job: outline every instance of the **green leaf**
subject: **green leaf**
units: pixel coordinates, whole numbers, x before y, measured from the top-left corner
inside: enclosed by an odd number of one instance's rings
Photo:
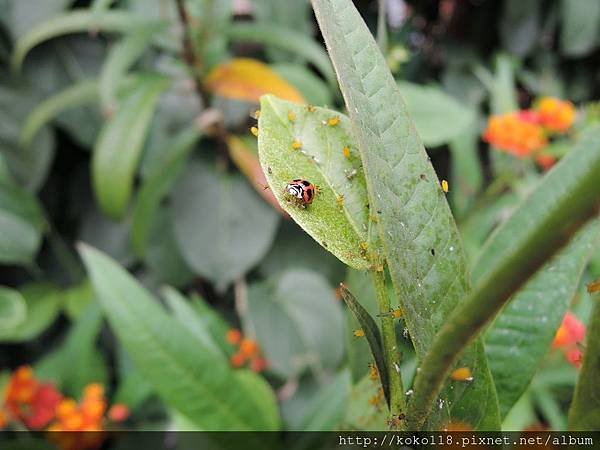
[[[274,71],[291,83],[299,90],[303,97],[312,104],[322,106],[333,104],[333,98],[328,85],[307,68],[301,65],[289,63],[279,63],[270,66]]]
[[[521,56],[527,55],[534,47],[540,35],[540,24],[541,0],[529,0],[524,2],[519,0],[503,0],[503,10],[499,28],[503,46],[508,52]]]
[[[0,286],[0,339],[4,340],[5,337],[10,337],[15,331],[20,326],[25,322],[27,315],[27,306],[24,298],[18,291],[5,287]]]
[[[546,354],[572,299],[577,291],[582,274],[593,251],[596,243],[600,241],[600,221],[596,220],[591,222],[573,238],[571,242],[548,262],[515,294],[501,314],[497,317],[485,336],[485,344],[486,352],[498,394],[501,418],[505,416],[526,389]],[[514,370],[519,366],[518,377]]]
[[[116,32],[125,32],[136,26],[147,24],[148,22],[136,15],[127,13],[120,11],[107,11],[100,14],[85,10],[76,10],[60,16],[54,17],[40,24],[29,30],[27,34],[20,38],[16,44],[11,63],[13,70],[19,71],[24,59],[27,54],[32,48],[45,41],[62,35],[79,32],[93,31]]]
[[[138,282],[111,259],[90,247],[81,244],[80,252],[88,270],[97,295],[112,328],[140,371],[166,403],[187,417],[204,430],[276,430],[279,424],[273,420],[277,408],[273,394],[261,397],[260,402],[256,401],[248,383],[240,382],[237,375],[222,358],[216,357],[202,345],[188,329],[181,326],[161,308],[159,304]]]
[[[161,202],[170,190],[183,168],[188,156],[200,138],[200,132],[195,128],[190,128],[180,133],[172,142],[163,163],[155,166],[153,170],[145,177],[137,197],[133,211],[132,224],[132,244],[139,257],[144,255],[152,221]]]
[[[428,354],[433,337],[469,290],[467,270],[458,232],[439,182],[406,109],[398,88],[370,32],[350,0],[313,0],[313,6],[337,74],[360,152],[368,188],[370,209],[377,213],[379,234],[394,287],[401,304],[406,323],[420,361]],[[475,382],[470,385],[452,385],[443,396],[452,406],[452,415],[476,428],[499,428],[494,388],[480,341],[463,354],[460,364],[475,371]],[[436,408],[428,428],[438,428],[448,416],[448,410]],[[410,417],[410,408],[407,417],[414,424],[424,418]]]
[[[61,13],[73,0],[47,0],[32,7],[32,3],[15,0],[6,0],[0,3],[2,10],[2,15],[0,18],[0,23],[3,23],[10,32],[14,41],[26,34],[31,28],[53,16]]]
[[[6,342],[21,342],[31,340],[37,337],[55,320],[58,314],[61,301],[59,293],[54,287],[44,284],[35,284],[33,283],[20,288],[20,292],[26,304],[27,313],[26,320],[16,327],[12,333],[2,340]]]
[[[561,0],[560,16],[562,19],[562,25],[560,35],[560,47],[563,53],[569,56],[584,56],[596,47],[599,41],[600,25],[600,3],[594,0]]]
[[[599,429],[600,419],[600,384],[598,381],[600,374],[600,302],[596,301],[593,310],[587,331],[586,346],[584,353],[583,362],[580,375],[575,390],[568,418],[568,425],[570,430],[585,431],[595,431]]]
[[[474,266],[472,277],[475,283],[475,288],[466,300],[449,315],[443,328],[439,331],[417,376],[414,399],[418,397],[422,415],[432,406],[436,396],[457,355],[497,313],[516,290],[532,276],[565,242],[587,219],[595,215],[600,205],[600,193],[597,188],[597,174],[600,169],[600,126],[588,128],[571,150],[539,183],[508,220],[496,231],[482,250],[482,254]]]
[[[305,431],[330,431],[336,429],[344,414],[349,399],[351,387],[351,378],[349,370],[343,370],[323,388],[318,393],[312,400],[307,407],[302,421],[300,430]]]
[[[175,230],[175,235],[184,259],[195,272],[214,281],[220,290],[250,269],[265,255],[273,240],[278,220],[278,214],[257,196],[254,190],[239,175],[219,174],[215,168],[196,160],[189,161],[185,172],[171,194],[171,216]]]
[[[270,362],[270,370],[285,377],[300,375],[308,368],[317,376],[322,376],[325,370],[336,368],[341,361],[344,349],[343,341],[344,323],[342,311],[335,298],[334,291],[321,276],[311,271],[299,269],[290,269],[264,282],[250,285],[248,292],[249,329],[244,331],[254,333],[265,356]]]
[[[342,297],[348,307],[352,312],[360,324],[364,332],[379,373],[381,382],[388,404],[390,404],[388,370],[385,361],[382,349],[382,339],[378,328],[374,320],[345,286],[341,284],[341,291]]]
[[[479,136],[477,128],[473,126],[468,128],[458,135],[449,143],[449,147],[451,156],[451,183],[450,194],[452,202],[452,209],[455,217],[464,217],[465,213],[472,207],[483,184],[483,169],[479,157]]]
[[[33,141],[40,129],[63,111],[90,103],[96,100],[98,96],[98,83],[94,80],[85,80],[73,85],[45,100],[35,107],[28,116],[24,125],[21,131],[20,142],[20,146],[25,149],[29,150]]]
[[[170,287],[164,287],[161,291],[162,295],[165,299],[167,304],[173,315],[179,322],[182,325],[192,332],[196,338],[200,341],[205,348],[212,352],[216,356],[223,356],[219,348],[214,341],[205,323],[195,310],[188,300],[178,291]]]
[[[41,236],[45,223],[42,210],[35,197],[15,184],[10,180],[2,180],[0,184],[0,264],[18,264],[27,265],[31,263],[41,243]]]
[[[378,395],[380,388],[379,384],[366,375],[358,383],[354,385],[350,397],[349,405],[346,410],[346,414],[342,429],[351,430],[361,430],[362,432],[373,431],[388,431],[389,427],[385,424],[389,418],[388,410],[377,405],[373,405],[370,401]]]
[[[93,185],[99,203],[104,212],[110,217],[120,219],[126,213],[133,185],[133,181],[146,137],[159,95],[168,87],[170,81],[162,76],[149,75],[140,78],[124,100],[116,114],[103,126],[95,146],[92,164]]]
[[[327,80],[331,87],[335,86],[335,76],[326,54],[320,45],[302,33],[270,23],[260,23],[234,22],[224,32],[231,40],[245,42],[258,42],[271,47],[289,51],[304,58],[315,66]]]
[[[137,61],[147,48],[154,34],[163,28],[163,24],[152,23],[136,28],[131,31],[116,45],[111,50],[102,67],[99,80],[99,95],[103,111],[110,113],[117,109],[117,93],[119,85],[126,74],[128,69]]]
[[[369,218],[365,181],[360,165],[360,159],[354,146],[348,119],[333,111],[316,107],[312,112],[305,106],[284,101],[268,95],[261,98],[261,112],[259,120],[259,158],[270,188],[282,207],[313,238],[343,262],[357,269],[365,269],[371,265],[360,246],[367,241]],[[311,205],[304,209],[287,200],[285,191],[286,185],[295,179],[305,179],[321,188]],[[339,123],[334,126],[328,125],[328,120],[339,118]],[[295,140],[303,146],[298,150],[291,147]],[[349,158],[344,155],[344,147],[350,149]],[[287,115],[291,112],[295,118],[292,122]]]
[[[442,145],[455,138],[465,131],[474,121],[474,114],[470,109],[445,93],[438,86],[424,86],[403,81],[399,81],[398,85],[406,104],[409,113],[414,122],[416,129],[426,147],[434,147]]]

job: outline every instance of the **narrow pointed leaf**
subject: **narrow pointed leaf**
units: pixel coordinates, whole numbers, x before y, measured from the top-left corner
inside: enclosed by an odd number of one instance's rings
[[[382,338],[378,327],[374,320],[345,286],[341,285],[341,289],[342,297],[348,307],[352,312],[360,324],[364,332],[375,361],[379,374],[380,379],[388,405],[390,400],[389,393],[389,387],[388,372],[382,349]]]
[[[342,90],[361,157],[368,188],[371,213],[377,213],[379,234],[393,283],[404,313],[404,317],[419,358],[423,359],[429,351],[434,336],[449,314],[470,290],[465,259],[456,227],[439,182],[409,115],[396,83],[369,30],[350,0],[313,0],[313,6]],[[499,428],[494,389],[481,344],[477,343],[463,354],[460,364],[472,368],[475,382],[468,386],[463,383],[450,386],[443,398],[445,405],[452,404],[452,416],[480,428]],[[437,428],[448,418],[449,410],[436,408],[427,427]]]
[[[485,337],[486,352],[498,394],[501,417],[504,417],[527,388],[548,350],[572,299],[577,291],[583,271],[600,239],[600,221],[596,220],[591,222],[574,237],[570,243],[549,261],[517,292],[503,311],[495,320]],[[519,367],[518,377],[515,372],[515,367]]]
[[[261,112],[259,120],[259,159],[271,190],[283,208],[302,228],[324,247],[349,266],[359,269],[367,269],[370,265],[360,245],[366,242],[369,223],[366,188],[358,154],[350,134],[350,126],[347,118],[334,111],[322,108],[310,109],[306,106],[284,101],[272,96],[264,96],[261,101]],[[304,209],[287,199],[285,193],[286,185],[295,179],[306,180],[320,187],[312,203]],[[339,120],[333,127],[328,123],[329,119]],[[301,148],[293,148],[296,143]],[[346,157],[343,151],[347,146]]]
[[[169,192],[184,166],[188,156],[200,138],[200,132],[194,128],[184,131],[174,139],[164,162],[156,167],[153,171],[146,176],[139,191],[133,210],[132,225],[132,244],[134,249],[139,256],[144,256],[151,228],[153,218],[163,199]]]
[[[302,33],[270,23],[271,24],[262,23],[235,22],[225,30],[226,36],[235,41],[252,42],[258,42],[275,48],[279,48],[285,50],[303,57],[315,66],[327,80],[331,86],[335,86],[335,77],[331,65],[322,47]]]
[[[94,80],[84,80],[69,87],[46,99],[34,108],[27,118],[21,132],[20,141],[21,148],[28,150],[35,137],[41,128],[62,112],[66,110],[94,102],[98,96],[98,83]]]
[[[108,216],[121,219],[127,210],[133,186],[133,181],[146,137],[159,95],[169,86],[169,80],[161,76],[149,75],[140,78],[120,107],[117,113],[103,126],[95,146],[92,164],[93,183],[96,196],[101,207]]]
[[[230,368],[224,359],[216,356],[201,344],[187,328],[182,327],[160,307],[159,302],[154,298],[130,275],[115,262],[100,252],[85,245],[80,245],[80,253],[88,270],[97,295],[112,328],[140,371],[168,405],[176,409],[204,430],[273,430],[278,428],[275,399],[270,389],[265,389],[264,381],[251,373],[252,380],[241,381],[238,374]],[[265,394],[258,399],[252,392],[260,388]]]
[[[16,43],[15,50],[12,59],[12,64],[13,70],[20,70],[21,65],[26,55],[32,48],[45,41],[63,35],[73,33],[90,31],[123,32],[130,30],[133,26],[147,24],[147,20],[143,19],[136,15],[118,11],[108,11],[101,13],[97,13],[87,10],[77,10],[50,19],[38,25],[31,30]]]
[[[125,76],[127,71],[145,51],[152,38],[153,34],[162,28],[163,24],[152,24],[141,26],[131,32],[112,48],[102,67],[99,80],[99,93],[103,111],[111,112],[116,108],[117,96],[117,92],[120,82]]]

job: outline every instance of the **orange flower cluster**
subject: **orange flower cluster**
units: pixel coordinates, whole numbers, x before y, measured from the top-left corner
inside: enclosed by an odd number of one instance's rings
[[[484,140],[501,150],[511,153],[521,158],[526,157],[542,149],[548,144],[548,140],[543,128],[538,124],[523,119],[519,113],[510,113],[501,115],[493,116],[489,119],[487,128],[484,133]]]
[[[18,421],[31,430],[95,432],[96,433],[51,433],[50,438],[64,450],[78,450],[96,448],[102,443],[103,438],[102,433],[105,429],[107,404],[103,386],[97,383],[90,384],[85,388],[83,398],[79,405],[74,399],[64,397],[52,383],[41,383],[35,376],[31,367],[23,366],[15,370],[8,383],[4,396],[4,403],[0,411],[0,430],[13,421]],[[114,404],[107,413],[108,420],[112,422],[120,422],[126,420],[130,414],[127,406],[123,404]]]
[[[56,408],[63,398],[61,394],[51,383],[41,383],[34,376],[32,368],[28,366],[22,366],[15,371],[9,381],[5,391],[3,408],[1,408],[0,429],[12,420],[21,422],[28,428],[34,430],[39,430],[48,425],[54,417]]]
[[[262,355],[258,343],[253,339],[244,337],[239,329],[231,329],[227,332],[226,339],[230,344],[238,346],[238,350],[230,359],[232,366],[238,368],[244,366],[248,361],[250,364],[250,368],[257,373],[263,371],[268,368],[268,362]]]
[[[575,122],[576,114],[575,106],[571,102],[551,97],[544,97],[539,100],[537,107],[539,114],[540,123],[547,129],[554,132],[563,133],[567,132]]]
[[[566,133],[573,126],[576,116],[575,106],[570,102],[551,97],[542,97],[536,104],[535,109],[528,109],[490,117],[482,139],[500,150],[513,154],[520,158],[528,157],[533,155],[540,166],[546,169],[550,168],[556,161],[555,156],[541,152],[549,143],[548,136],[553,133]]]
[[[579,346],[585,339],[586,331],[586,327],[572,312],[567,312],[560,327],[555,336],[552,346],[556,349],[561,349],[565,352],[565,356],[568,362],[578,368],[581,368],[582,358],[582,353]]]

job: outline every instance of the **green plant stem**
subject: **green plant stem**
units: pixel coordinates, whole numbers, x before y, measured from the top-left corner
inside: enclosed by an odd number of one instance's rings
[[[391,305],[385,285],[385,276],[384,272],[373,271],[373,280],[381,317],[383,344],[383,351],[389,378],[390,404],[390,413],[392,417],[402,415],[405,411],[404,391],[400,371],[400,355],[398,351],[395,332],[394,319],[390,314],[391,309]],[[400,421],[399,427],[404,430],[404,421]]]
[[[384,56],[386,55],[387,51],[388,43],[386,21],[386,4],[387,0],[379,0],[378,5],[378,12],[377,35],[377,43],[380,49]]]

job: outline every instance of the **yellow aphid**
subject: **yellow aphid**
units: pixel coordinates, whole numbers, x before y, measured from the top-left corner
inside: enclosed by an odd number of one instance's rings
[[[374,406],[376,406],[380,404],[384,401],[384,392],[382,388],[380,388],[377,393],[377,394],[372,397],[369,399],[369,403]]]
[[[253,115],[254,118],[257,119],[260,117],[260,112],[261,114],[260,110],[256,110]]]
[[[383,264],[379,264],[375,266],[375,270],[378,272],[383,272],[384,270],[384,266]]]
[[[449,186],[448,181],[444,180],[442,180],[441,185],[443,192],[446,193],[449,191]]]
[[[336,126],[340,123],[340,119],[337,115],[336,117],[333,117],[327,120],[327,125],[331,126],[332,127]]]
[[[396,319],[398,319],[402,317],[403,315],[403,313],[401,309],[395,309],[397,310],[392,310],[387,313],[378,314],[378,317],[392,317]]]
[[[294,122],[296,119],[296,114],[292,111],[288,111],[287,117],[290,122]]]
[[[368,248],[368,244],[365,242],[361,242],[360,245],[361,250],[366,251]]]
[[[370,370],[369,375],[370,380],[371,380],[375,381],[379,379],[379,373],[377,368],[375,364],[371,363],[369,365]]]
[[[349,146],[345,146],[343,149],[343,154],[345,158],[349,159],[351,156],[351,151]]]
[[[307,105],[307,108],[310,113],[311,111],[311,113],[316,111],[316,107],[312,105]]]
[[[451,373],[451,378],[455,381],[463,381],[470,382],[474,379],[470,368],[468,367],[462,367],[455,370]]]
[[[339,208],[340,206],[340,208],[344,206],[344,196],[345,195],[341,194],[337,196],[336,201]]]
[[[258,137],[259,131],[257,127],[254,126],[250,128],[251,133],[255,136]]]
[[[377,223],[378,223],[379,219],[379,217],[375,215],[371,215],[370,217],[369,215],[369,218],[372,222]]]
[[[294,150],[298,150],[298,149],[302,148],[302,143],[296,140],[292,142],[292,147]]]
[[[587,286],[587,292],[590,294],[600,292],[600,278],[596,280],[592,282],[590,282]]]
[[[365,333],[363,329],[362,328],[360,329],[354,330],[353,333],[354,337],[360,338],[365,336]]]

